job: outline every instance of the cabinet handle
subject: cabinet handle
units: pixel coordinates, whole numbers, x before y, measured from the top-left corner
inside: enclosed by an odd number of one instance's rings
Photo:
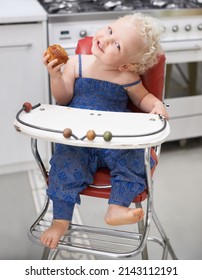
[[[190,51],[198,51],[202,49],[200,46],[197,45],[193,47],[178,48],[180,49],[176,48],[170,49],[166,49],[166,46],[164,50],[164,51],[168,53],[169,52],[170,53],[171,52],[175,52]]]
[[[32,46],[32,44],[31,43],[27,43],[27,44],[11,45],[4,45],[0,46],[1,50],[3,48],[28,48]]]

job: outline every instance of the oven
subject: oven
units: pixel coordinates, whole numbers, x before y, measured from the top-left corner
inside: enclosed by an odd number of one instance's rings
[[[202,0],[160,0],[129,0],[125,1],[91,0],[73,0],[69,1],[65,0],[38,0],[48,13],[48,45],[56,43],[61,44],[67,51],[71,57],[74,53],[78,40],[86,36],[93,36],[97,30],[119,17],[129,13],[134,10],[139,10],[156,17],[161,21],[164,27],[164,31],[162,35],[161,42],[166,55],[166,72],[165,95],[165,103],[169,105],[168,112],[169,110],[171,131],[168,141],[179,140],[202,136],[202,37]]]
[[[166,28],[165,33],[162,37],[162,45],[166,55],[166,72],[165,95],[165,101],[169,106],[170,121],[171,129],[170,140],[185,139],[202,136],[202,58],[202,9],[200,15],[192,11],[192,14],[184,15],[179,12],[171,19],[168,17],[163,17],[163,23]]]

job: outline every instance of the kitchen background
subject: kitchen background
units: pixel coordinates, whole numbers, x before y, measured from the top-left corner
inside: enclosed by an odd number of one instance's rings
[[[202,193],[202,156],[202,124],[202,1],[198,0],[185,1],[181,0],[172,1],[168,0],[126,1],[88,0],[84,1],[40,0],[0,0],[0,53],[1,65],[0,86],[2,102],[0,104],[1,115],[0,128],[2,133],[0,151],[0,216],[1,220],[0,237],[0,259],[37,259],[41,257],[42,248],[35,245],[28,240],[27,231],[42,204],[44,185],[32,156],[29,139],[17,133],[13,127],[14,116],[26,100],[33,104],[50,102],[54,102],[49,95],[48,75],[42,64],[43,54],[49,44],[58,43],[65,47],[69,55],[73,54],[79,38],[93,35],[97,29],[117,18],[134,10],[141,10],[160,19],[164,27],[164,32],[162,36],[162,45],[165,51],[167,60],[165,94],[165,101],[169,106],[171,133],[167,142],[163,144],[160,163],[155,175],[155,203],[157,211],[179,259],[202,259],[202,206],[200,200]],[[81,206],[81,219],[85,222],[98,222],[102,224],[105,202],[96,202],[93,211],[94,215],[87,214],[85,207]],[[48,143],[41,143],[40,149],[47,166],[50,153],[50,147]]]

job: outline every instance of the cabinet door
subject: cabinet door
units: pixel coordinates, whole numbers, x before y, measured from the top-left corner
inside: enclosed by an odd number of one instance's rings
[[[2,168],[13,166],[15,170],[22,169],[19,165],[24,165],[24,168],[28,168],[29,164],[33,161],[33,156],[30,147],[30,138],[15,131],[13,124],[17,111],[21,108],[23,103],[27,101],[33,104],[48,102],[47,85],[47,75],[42,62],[42,58],[45,48],[44,44],[45,40],[44,28],[42,28],[42,23],[28,23],[30,24],[2,25],[0,27],[0,60],[1,64],[0,73],[0,94],[1,98],[0,107],[0,128],[1,132],[0,153],[0,174]],[[45,149],[46,145],[44,143],[42,151],[46,153]]]

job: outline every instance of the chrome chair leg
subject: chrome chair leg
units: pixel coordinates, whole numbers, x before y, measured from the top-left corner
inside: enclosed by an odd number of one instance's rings
[[[43,251],[42,258],[42,260],[48,260],[49,259],[50,251],[51,249],[47,247],[45,247]]]
[[[38,165],[39,169],[40,169],[43,176],[47,184],[48,174],[48,173],[45,167],[38,151],[37,140],[38,139],[31,138],[31,147],[33,155]]]
[[[165,252],[163,252],[163,254],[162,259],[167,259],[167,253],[169,252],[173,260],[177,260],[178,259],[171,245],[170,241],[165,232],[163,228],[155,211],[153,209],[153,215],[152,215],[154,223],[155,223],[156,227],[158,230],[164,242],[165,246]]]
[[[137,225],[138,227],[138,232],[141,234],[143,234],[145,229],[145,226],[144,219],[142,220],[140,222],[139,221]],[[143,260],[148,260],[149,258],[148,249],[147,244],[146,244],[144,249],[141,254]],[[136,204],[135,202],[136,208],[142,208],[142,204],[138,202]]]

